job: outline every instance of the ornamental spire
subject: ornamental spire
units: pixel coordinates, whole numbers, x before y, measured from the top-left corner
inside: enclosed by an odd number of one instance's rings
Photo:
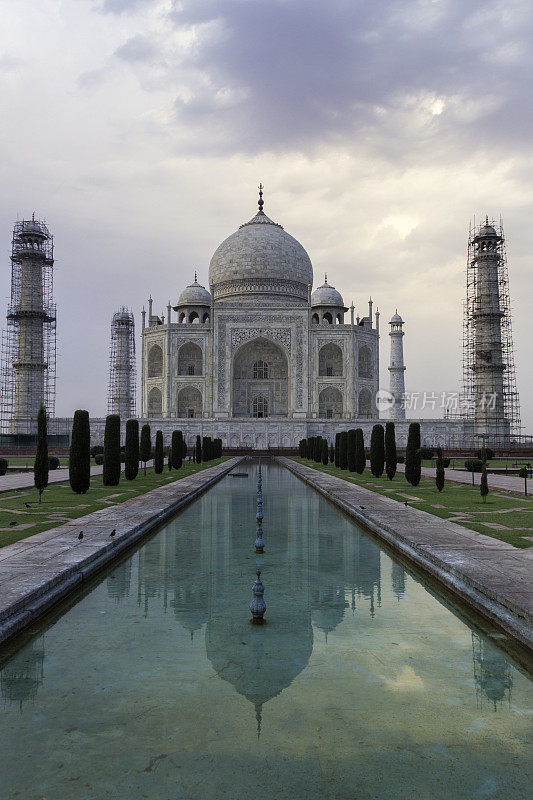
[[[260,183],[258,189],[259,187],[259,198],[258,202],[259,210],[260,213],[263,213],[263,207],[264,203],[263,198],[263,187],[262,183]]]

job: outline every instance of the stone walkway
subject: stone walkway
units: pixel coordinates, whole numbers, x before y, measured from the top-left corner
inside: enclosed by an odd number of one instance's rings
[[[0,477],[0,493],[12,491],[17,491],[34,487],[34,475],[32,471],[4,475]],[[49,484],[68,481],[69,477],[69,472],[68,467],[62,467],[49,472]],[[90,466],[90,472],[91,476],[100,475],[103,471],[103,466]],[[146,466],[152,466],[154,461],[148,461]]]
[[[165,520],[230,471],[242,461],[242,457],[237,457],[152,490],[145,494],[19,541],[0,549],[0,642],[22,630],[55,603],[80,586],[84,581]],[[78,539],[79,532],[83,530],[83,540]],[[116,532],[114,537],[109,536],[113,528]]]
[[[533,648],[533,593],[532,588],[533,566],[533,549],[519,549],[501,541],[470,530],[384,496],[280,456],[277,460],[348,513],[364,527],[388,543],[396,550],[437,579],[444,586],[529,648]]]
[[[488,474],[487,478],[489,489],[501,489],[524,493],[524,479],[516,476],[511,476],[492,474]],[[472,485],[472,473],[461,470],[456,470],[449,468],[445,470],[446,479],[459,483]],[[423,476],[435,478],[435,469],[430,467],[422,467],[421,473]],[[474,484],[479,486],[481,477],[481,473],[474,473]],[[398,472],[405,472],[405,464],[398,464],[397,467]],[[528,495],[530,487],[533,495],[533,481],[528,481]]]

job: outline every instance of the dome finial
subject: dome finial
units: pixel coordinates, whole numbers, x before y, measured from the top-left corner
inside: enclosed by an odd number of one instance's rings
[[[486,215],[486,225],[489,225],[488,215]]]
[[[197,283],[197,272],[195,269],[194,278],[194,282]]]
[[[325,273],[325,277],[324,279],[326,285],[327,283],[327,273]]]
[[[260,213],[263,213],[263,207],[264,203],[263,198],[263,187],[262,183],[260,183],[258,189],[259,187],[259,198],[258,202],[259,210]]]

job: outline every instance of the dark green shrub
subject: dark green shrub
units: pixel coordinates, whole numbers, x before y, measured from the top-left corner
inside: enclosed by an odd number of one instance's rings
[[[415,486],[419,485],[421,474],[420,435],[420,423],[415,422],[410,424],[409,428],[405,459],[405,475],[406,479],[411,485]]]
[[[156,433],[155,443],[154,460],[154,473],[159,474],[163,473],[164,463],[163,438],[163,434],[161,430],[157,430]]]
[[[88,410],[77,410],[74,414],[70,448],[69,451],[69,479],[70,485],[73,491],[78,494],[84,494],[90,489],[90,462],[91,458],[90,435],[90,423]]]
[[[395,427],[394,422],[390,421],[385,424],[385,470],[389,481],[393,479],[396,473],[397,465],[397,451],[395,435]]]
[[[4,458],[0,458],[0,475],[4,475],[7,473],[8,465],[8,460]]]
[[[175,430],[172,434],[171,442],[172,462],[172,467],[175,469],[180,469],[182,466],[183,440],[183,435],[181,430]]]
[[[522,478],[527,478],[528,476],[528,471],[527,467],[524,466],[519,469],[518,476]],[[5,473],[0,473],[3,474]]]
[[[304,444],[305,440],[303,439],[302,438],[299,442],[299,456],[300,458],[304,458],[305,457],[304,455],[305,449]]]
[[[357,437],[355,429],[350,429],[347,433],[347,454],[348,470],[352,472],[356,472],[356,441]]]
[[[420,457],[423,459],[433,459],[434,457],[434,449],[430,447],[421,447],[420,450]]]
[[[339,465],[340,469],[346,470],[348,467],[348,436],[347,431],[342,431],[339,436]]]
[[[210,436],[204,436],[202,443],[202,453],[203,461],[207,462],[213,460],[212,445],[212,440]]]
[[[489,493],[489,490],[487,478],[487,472],[485,464],[483,466],[480,484],[480,492],[484,503],[486,502],[486,498]]]
[[[151,443],[151,430],[150,425],[144,424],[141,429],[139,452],[139,458],[144,464],[144,475],[146,475],[146,462],[150,460],[152,448]]]
[[[104,459],[104,455],[99,453],[100,454],[96,454],[94,458],[94,461],[96,465],[103,465]]]
[[[169,448],[168,453],[167,462],[168,470],[171,471],[172,469],[172,452],[171,448]]]
[[[481,472],[483,467],[483,462],[479,459],[467,459],[464,464],[466,470],[472,472]]]
[[[330,463],[334,463],[334,449],[333,442],[330,446],[329,455],[329,461]]]
[[[131,419],[126,421],[125,436],[125,448],[124,453],[125,477],[128,481],[136,478],[138,474],[139,464],[139,424],[137,419]]]
[[[338,432],[335,437],[334,454],[334,461],[335,467],[340,468],[340,435]]]
[[[104,440],[103,469],[103,486],[113,486],[118,485],[120,481],[121,469],[120,433],[120,416],[113,414],[106,417]]]
[[[494,451],[490,448],[483,449],[479,449],[475,455],[477,459],[483,460],[484,456],[487,461],[494,459]]]
[[[381,424],[375,424],[372,429],[370,447],[370,468],[373,476],[379,478],[383,473],[385,461],[384,429]]]
[[[37,434],[37,450],[34,465],[34,484],[38,490],[39,494],[39,503],[41,503],[42,494],[48,483],[48,471],[49,473],[48,460],[47,431],[47,414],[44,406],[42,404],[38,413],[37,422],[38,429]]]
[[[366,465],[366,454],[364,444],[363,430],[361,428],[357,428],[355,432],[356,435],[355,440],[355,470],[358,474],[362,474],[364,472]]]
[[[195,460],[198,464],[202,463],[202,448],[200,435],[197,435],[196,439],[195,450]]]
[[[398,457],[397,455],[397,464],[404,464],[405,462],[405,456],[403,456],[399,455]]]
[[[436,486],[439,492],[443,491],[445,481],[444,461],[442,451],[440,448],[437,451],[436,474],[435,480],[436,482]]]
[[[443,466],[444,468],[448,468],[450,465],[450,458],[446,458],[443,458]]]
[[[329,451],[328,444],[326,439],[322,439],[322,462],[323,466],[328,464],[329,456]]]
[[[59,468],[60,464],[60,460],[58,457],[54,456],[49,456],[48,459],[48,466],[49,470],[55,470]]]
[[[103,455],[104,450],[103,446],[99,445],[95,445],[90,448],[90,455],[93,459],[96,455],[101,454]]]

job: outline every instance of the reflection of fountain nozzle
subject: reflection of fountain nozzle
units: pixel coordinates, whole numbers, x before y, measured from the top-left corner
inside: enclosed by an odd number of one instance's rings
[[[263,531],[261,526],[259,525],[256,532],[257,536],[254,544],[256,553],[264,553],[265,542],[263,536]]]
[[[253,599],[250,605],[250,610],[252,614],[252,624],[263,624],[263,617],[266,610],[266,605],[263,598],[264,592],[264,587],[260,578],[261,570],[257,569],[257,578],[253,585]]]

